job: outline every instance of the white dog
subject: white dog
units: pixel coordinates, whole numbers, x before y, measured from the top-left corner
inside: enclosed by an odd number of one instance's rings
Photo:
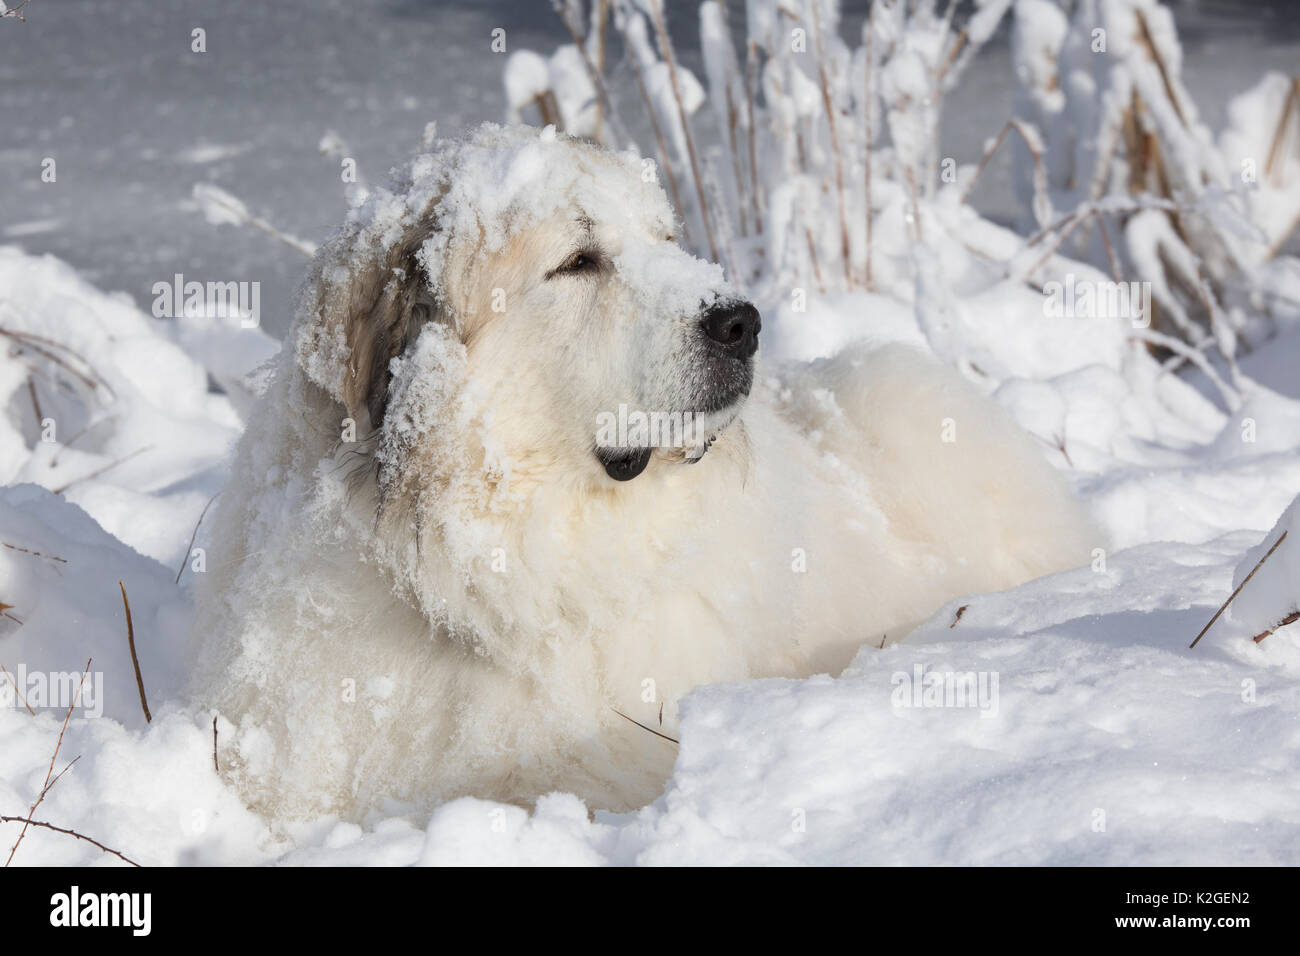
[[[197,698],[233,723],[222,736],[223,764],[253,804],[273,815],[360,814],[384,801],[417,806],[465,794],[525,803],[555,788],[579,793],[594,807],[629,809],[655,798],[672,767],[677,702],[696,684],[841,670],[860,646],[895,640],[952,596],[1007,587],[1087,560],[1097,536],[1061,480],[1008,417],[961,379],[920,354],[896,346],[794,369],[754,369],[760,317],[709,265],[675,244],[673,210],[638,160],[537,129],[489,127],[414,160],[394,187],[371,198],[317,257],[294,328],[244,440],[214,521],[216,541],[199,607]]]

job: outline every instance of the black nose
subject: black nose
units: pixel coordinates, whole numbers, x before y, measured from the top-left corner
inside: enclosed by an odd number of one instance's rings
[[[737,359],[747,359],[757,351],[758,337],[761,327],[760,315],[754,306],[747,302],[733,301],[712,306],[702,316],[700,326],[710,343],[716,348]]]

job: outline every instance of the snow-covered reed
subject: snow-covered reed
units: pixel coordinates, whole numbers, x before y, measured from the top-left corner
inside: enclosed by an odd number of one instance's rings
[[[1216,138],[1201,119],[1181,77],[1182,56],[1171,12],[1155,0],[1080,1],[1070,14],[1052,0],[979,0],[970,16],[958,16],[956,3],[876,0],[854,36],[844,29],[837,0],[747,0],[744,25],[730,23],[725,3],[700,3],[698,32],[705,74],[701,81],[682,65],[671,40],[689,28],[668,22],[663,0],[555,0],[572,41],[549,56],[517,51],[506,66],[510,117],[533,119],[653,158],[697,252],[724,263],[732,279],[760,297],[785,297],[796,287],[827,294],[861,289],[919,303],[917,283],[940,282],[930,298],[969,292],[971,273],[984,275],[986,287],[1009,277],[1034,290],[1088,265],[1094,282],[1146,282],[1151,302],[1135,340],[1176,366],[1213,364],[1229,407],[1244,386],[1236,365],[1242,335],[1257,344],[1297,315],[1300,289],[1293,260],[1278,257],[1300,219],[1300,81],[1272,74],[1230,104],[1227,127]],[[1015,111],[981,157],[946,157],[939,148],[945,98],[1002,24],[1009,21],[1017,91]],[[973,239],[990,226],[973,224],[983,169],[1013,131],[1023,228],[992,249]],[[609,56],[611,35],[622,44],[623,58]]]

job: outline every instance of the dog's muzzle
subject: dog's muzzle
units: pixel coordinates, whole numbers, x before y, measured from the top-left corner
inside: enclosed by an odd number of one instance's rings
[[[743,300],[724,300],[707,308],[698,320],[700,376],[695,406],[698,413],[710,415],[724,412],[746,398],[752,385],[754,356],[757,350],[761,321],[758,311],[751,303]]]
[[[749,394],[753,377],[753,358],[757,350],[762,321],[756,308],[745,300],[724,300],[704,309],[698,321],[701,344],[697,353],[701,368],[699,390],[691,416],[717,416],[708,434],[702,436],[675,456],[681,461],[692,464],[701,460],[721,430],[726,427],[738,412],[739,405]],[[596,456],[609,477],[617,481],[627,481],[637,477],[646,469],[656,449],[652,447],[596,447]]]

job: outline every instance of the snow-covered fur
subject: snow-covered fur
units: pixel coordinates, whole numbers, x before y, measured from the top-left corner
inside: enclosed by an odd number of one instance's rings
[[[316,258],[295,326],[238,453],[231,482],[213,516],[214,543],[199,605],[195,699],[222,715],[222,765],[257,808],[289,818],[330,811],[356,817],[386,800],[416,806],[465,794],[524,803],[553,789],[577,792],[596,808],[630,809],[655,797],[673,765],[675,731],[679,699],[699,683],[839,671],[861,645],[895,641],[952,596],[998,589],[1087,561],[1099,537],[1038,449],[999,409],[958,376],[912,349],[848,350],[835,359],[796,368],[751,367],[746,307],[719,270],[676,245],[671,207],[643,161],[536,129],[487,127],[414,160],[393,187],[372,197]],[[697,440],[652,449],[635,433],[620,444],[598,430],[623,404],[629,412],[701,413]],[[721,308],[740,317],[715,340],[700,325]]]

